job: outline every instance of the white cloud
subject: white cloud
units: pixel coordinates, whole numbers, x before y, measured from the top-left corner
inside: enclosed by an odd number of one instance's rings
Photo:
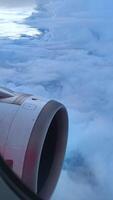
[[[19,40],[12,41],[7,39],[0,39],[0,78],[0,84],[19,91],[23,91],[33,93],[44,96],[46,98],[54,98],[62,102],[67,106],[69,113],[70,125],[68,149],[67,153],[78,151],[83,155],[90,165],[93,172],[96,178],[98,187],[94,191],[89,183],[79,182],[75,178],[74,182],[64,170],[53,200],[73,200],[77,197],[77,200],[86,200],[90,199],[95,200],[112,200],[113,194],[112,182],[113,178],[112,168],[113,162],[112,152],[113,148],[113,105],[112,101],[113,97],[113,58],[112,54],[113,50],[113,14],[111,11],[113,7],[113,2],[109,0],[107,1],[102,0],[98,2],[93,0],[91,1],[82,0],[78,1],[72,0],[71,1],[67,0],[49,0],[49,2],[43,0],[41,6],[45,8],[36,13],[26,21],[28,25],[38,28],[43,32],[42,37],[38,38],[33,37],[19,38]]]

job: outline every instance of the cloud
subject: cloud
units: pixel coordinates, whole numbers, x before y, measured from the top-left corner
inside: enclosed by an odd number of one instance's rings
[[[113,50],[113,13],[111,12],[113,4],[110,0],[106,1],[102,0],[98,2],[93,0],[92,1],[84,0],[77,1],[73,0],[69,1],[52,0],[48,1],[45,0],[39,9],[39,13],[35,13],[24,22],[42,31],[42,35],[39,37],[20,36],[19,40],[0,39],[0,84],[15,90],[41,95],[45,98],[54,98],[65,104],[68,109],[70,126],[69,133],[69,138],[66,159],[69,163],[64,169],[54,196],[52,200],[75,200],[75,198],[78,200],[113,200],[112,184],[113,176],[113,159],[112,155],[113,147],[113,88],[113,58],[112,54]],[[82,161],[80,167],[74,165],[78,162],[76,155],[79,151],[79,159],[82,155],[85,165]],[[92,182],[96,184],[92,187]]]
[[[73,181],[69,176],[67,172],[67,171],[63,170],[65,171],[62,171],[62,173],[59,183],[58,187],[55,192],[53,198],[53,200],[61,199],[62,200],[76,200],[74,199],[81,200],[85,200],[89,199],[96,200],[106,200],[102,194],[103,193],[99,193],[98,190],[97,190],[93,187],[91,187],[91,185],[87,183],[78,181],[78,180]]]

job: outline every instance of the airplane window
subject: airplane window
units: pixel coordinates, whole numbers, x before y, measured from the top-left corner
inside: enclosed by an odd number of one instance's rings
[[[20,200],[20,198],[15,194],[13,190],[9,187],[8,186],[2,178],[0,176],[0,199],[4,199],[5,200],[9,199],[16,200]]]
[[[0,155],[0,199],[7,200],[7,199],[16,200],[22,200],[20,199],[29,200],[43,200],[41,199],[26,187],[21,181],[13,172],[4,161]]]

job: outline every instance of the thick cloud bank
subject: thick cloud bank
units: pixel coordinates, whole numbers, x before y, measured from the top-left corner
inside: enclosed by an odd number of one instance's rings
[[[113,39],[113,1],[111,0],[51,0],[39,0],[37,3],[38,12],[33,14],[26,20],[26,24],[39,30],[42,34],[34,37],[23,35],[17,40],[4,39],[0,38],[0,84],[9,87],[18,91],[23,91],[37,94],[46,98],[54,98],[64,103],[68,108],[70,123],[68,149],[63,171],[57,188],[53,197],[53,200],[112,200],[113,196],[113,115]]]

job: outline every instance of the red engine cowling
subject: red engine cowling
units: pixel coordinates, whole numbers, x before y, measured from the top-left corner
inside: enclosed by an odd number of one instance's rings
[[[46,199],[50,198],[54,190],[58,180],[61,170],[63,162],[66,149],[67,140],[68,132],[68,117],[66,109],[62,104],[56,101],[52,100],[47,102],[43,99],[28,94],[16,93],[8,89],[0,88],[0,152],[6,162],[19,177],[30,189],[36,193],[38,193],[41,198]]]

